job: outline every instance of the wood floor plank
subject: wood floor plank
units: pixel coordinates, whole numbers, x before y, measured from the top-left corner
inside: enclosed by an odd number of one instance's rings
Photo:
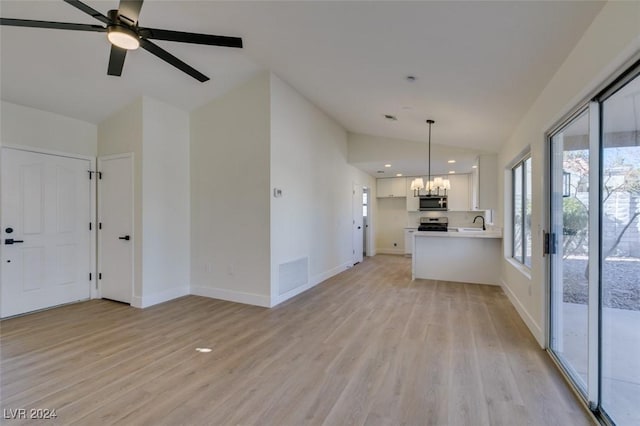
[[[544,351],[539,347],[499,287],[426,280],[411,281],[411,260],[400,256],[379,255],[360,264],[273,309],[238,304],[191,295],[143,310],[108,301],[94,300],[0,321],[0,409],[55,408],[59,417],[47,424],[208,425],[465,425],[588,425],[591,421]],[[3,419],[8,424],[31,424],[27,421]],[[196,353],[196,347],[212,348],[210,353]]]

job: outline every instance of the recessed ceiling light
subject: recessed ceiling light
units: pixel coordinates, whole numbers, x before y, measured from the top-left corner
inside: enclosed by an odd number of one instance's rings
[[[212,349],[208,348],[196,348],[196,351],[202,353],[208,353],[212,351]]]
[[[411,82],[415,82],[417,78],[416,77],[412,75],[408,75],[406,78],[407,81]]]
[[[398,120],[396,116],[389,114],[384,114],[384,117],[389,120],[393,121],[397,121]]]
[[[472,168],[475,169],[478,167],[477,165],[473,165]]]
[[[386,173],[382,170],[379,170],[375,173],[382,174]]]
[[[384,166],[385,168],[389,168],[393,165],[389,164],[385,164]]]
[[[448,163],[452,164],[457,162],[455,161],[457,160],[448,160]]]
[[[453,171],[450,171],[447,173],[451,174],[455,174],[457,172]]]
[[[397,173],[396,175],[397,177],[401,177],[402,175],[402,173]]]

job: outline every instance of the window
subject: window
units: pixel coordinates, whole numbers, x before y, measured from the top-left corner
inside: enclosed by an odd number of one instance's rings
[[[531,267],[531,162],[531,158],[528,154],[512,168],[512,183],[513,187],[512,208],[512,217],[513,221],[512,236],[512,256],[514,259],[528,267]]]
[[[364,190],[362,195],[363,199],[362,201],[363,207],[363,217],[365,217],[365,219],[368,215],[368,194],[367,190]]]

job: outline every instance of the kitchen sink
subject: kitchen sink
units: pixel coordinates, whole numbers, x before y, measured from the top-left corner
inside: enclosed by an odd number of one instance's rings
[[[473,232],[471,233],[480,232],[485,232],[482,228],[468,227],[459,227],[457,228],[458,232]]]

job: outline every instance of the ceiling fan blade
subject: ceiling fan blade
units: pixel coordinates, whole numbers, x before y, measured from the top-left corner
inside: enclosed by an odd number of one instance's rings
[[[174,56],[168,52],[148,40],[141,38],[140,40],[140,44],[143,48],[159,58],[167,62],[201,82],[209,81],[209,78]]]
[[[0,18],[0,25],[24,27],[29,27],[53,29],[89,31],[102,32],[106,32],[106,28],[99,25],[57,22],[49,21],[29,20],[5,18]]]
[[[110,20],[104,15],[98,11],[83,3],[78,0],[62,0],[69,4],[100,21],[106,24],[110,24]]]
[[[121,76],[127,50],[116,46],[112,44],[110,55],[107,74],[114,76]]]
[[[119,6],[119,14],[121,18],[126,18],[133,25],[137,24],[139,15],[143,2],[143,0],[121,0]]]
[[[141,36],[150,39],[171,41],[198,44],[221,46],[227,47],[242,48],[243,44],[242,38],[236,37],[221,36],[184,32],[150,28],[140,28],[139,31]]]

